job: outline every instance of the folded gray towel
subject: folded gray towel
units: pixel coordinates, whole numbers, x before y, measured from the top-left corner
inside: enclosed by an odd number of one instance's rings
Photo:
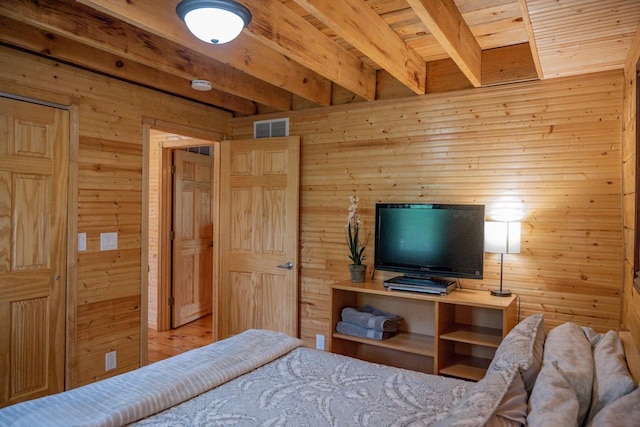
[[[361,309],[347,307],[342,310],[341,316],[341,320],[358,326],[379,331],[385,331],[396,332],[401,324],[402,317],[395,314],[382,311],[368,305],[364,305]]]
[[[348,335],[364,338],[367,338],[377,340],[382,340],[393,336],[396,332],[384,331],[378,331],[342,321],[339,321],[336,326],[336,331],[343,334]]]

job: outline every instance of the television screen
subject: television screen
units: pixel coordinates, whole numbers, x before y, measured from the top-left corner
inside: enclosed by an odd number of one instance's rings
[[[376,204],[375,254],[374,259],[375,269],[400,272],[410,276],[425,277],[443,277],[483,279],[484,205],[422,204]]]

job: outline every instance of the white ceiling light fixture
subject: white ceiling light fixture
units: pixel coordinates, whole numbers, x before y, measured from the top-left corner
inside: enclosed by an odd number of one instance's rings
[[[215,44],[221,44],[226,43],[236,38],[247,24],[248,25],[252,18],[250,11],[244,6],[232,0],[183,0],[177,5],[176,10],[177,15],[184,21],[191,33],[201,40],[208,43]]]

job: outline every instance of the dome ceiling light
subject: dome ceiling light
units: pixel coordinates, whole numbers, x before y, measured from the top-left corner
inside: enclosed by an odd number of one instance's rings
[[[221,44],[226,43],[236,38],[247,24],[248,25],[252,18],[250,11],[243,5],[232,0],[183,0],[176,6],[176,13],[184,22],[193,35],[205,42],[213,44]]]

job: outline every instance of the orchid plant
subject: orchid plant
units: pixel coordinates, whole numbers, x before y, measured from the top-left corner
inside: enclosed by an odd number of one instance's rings
[[[362,244],[359,239],[360,237],[361,219],[357,211],[358,196],[350,196],[350,205],[348,211],[348,220],[345,226],[347,233],[347,242],[350,253],[349,257],[352,261],[354,265],[362,265],[362,261],[365,259],[364,252],[366,245],[366,241]]]

